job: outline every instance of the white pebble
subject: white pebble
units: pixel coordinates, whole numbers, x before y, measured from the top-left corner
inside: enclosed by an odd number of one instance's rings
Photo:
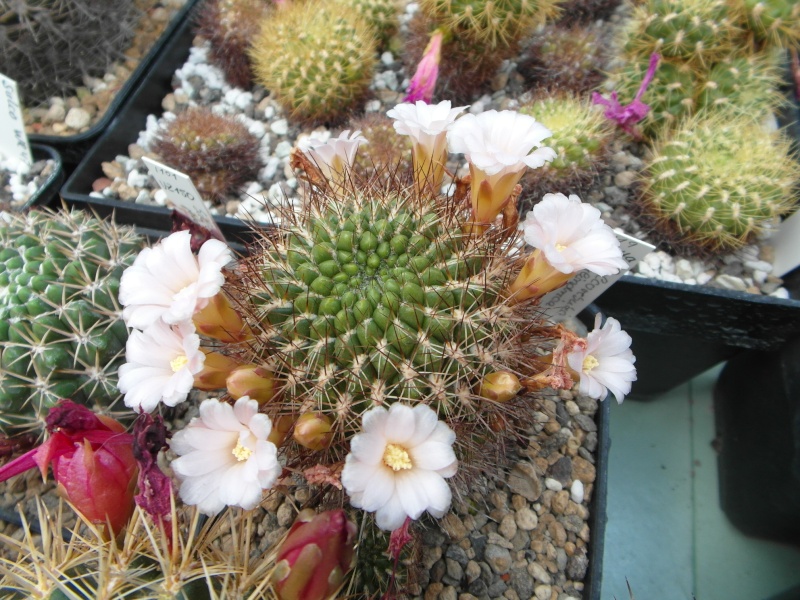
[[[288,158],[289,155],[292,148],[292,143],[286,140],[284,140],[277,144],[275,150],[275,156],[281,159]]]
[[[365,103],[365,112],[369,113],[373,112],[377,112],[381,110],[381,104],[380,100],[374,99]]]
[[[715,282],[721,287],[725,289],[740,291],[745,291],[747,287],[746,283],[740,278],[727,274],[720,274],[715,278]]]
[[[281,163],[280,159],[275,156],[270,156],[267,160],[266,164],[259,175],[261,179],[266,180],[273,179]]]
[[[712,271],[707,271],[698,274],[696,278],[697,284],[702,285],[707,284],[712,278],[713,280],[714,272]]]
[[[785,288],[781,287],[770,294],[769,295],[776,298],[783,299],[789,299],[790,297],[789,292]]]
[[[140,173],[137,169],[133,169],[133,170],[129,172],[127,179],[127,184],[132,187],[136,188],[140,188],[145,187],[146,183],[147,183],[148,175],[144,173]]]
[[[135,200],[135,204],[146,204],[150,203],[150,193],[146,190],[140,190]]]
[[[771,273],[773,269],[773,265],[769,262],[760,260],[744,260],[744,266],[748,269],[752,271],[761,271],[767,274]]]
[[[394,58],[392,53],[388,51],[386,51],[381,54],[380,61],[386,66],[391,66],[394,62]]]
[[[640,261],[637,265],[637,269],[638,273],[645,277],[654,278],[656,277],[657,273],[648,263],[644,261]]]
[[[154,194],[153,199],[157,205],[163,206],[166,204],[167,196],[166,192],[162,189],[158,189]]]
[[[287,119],[280,119],[273,122],[270,126],[270,130],[277,135],[287,135],[289,130],[288,123]]]
[[[276,112],[275,107],[272,105],[267,105],[264,109],[264,116],[265,120],[269,120],[273,118],[275,116]]]
[[[254,196],[260,193],[263,189],[260,183],[256,182],[251,182],[246,190],[246,196]]]
[[[64,122],[69,128],[78,130],[88,126],[91,121],[91,117],[87,111],[79,107],[75,107],[70,109],[66,115]]]
[[[573,482],[570,489],[570,494],[571,500],[577,504],[581,504],[584,499],[584,486],[581,481],[576,479]]]
[[[679,259],[675,265],[675,272],[677,276],[684,280],[688,279],[693,278],[695,274],[692,264],[689,260],[685,259]]]
[[[558,480],[551,478],[545,478],[545,487],[550,490],[558,492],[562,490],[563,488],[562,484]]]

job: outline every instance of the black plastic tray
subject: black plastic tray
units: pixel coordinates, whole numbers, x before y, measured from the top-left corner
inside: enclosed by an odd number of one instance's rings
[[[31,143],[31,150],[34,160],[51,160],[55,162],[54,170],[22,208],[24,210],[34,206],[41,207],[50,206],[58,198],[60,189],[64,181],[65,176],[61,154],[56,149],[45,145]]]
[[[186,4],[175,14],[160,37],[153,46],[141,60],[129,77],[121,86],[110,103],[102,117],[85,132],[67,136],[30,134],[29,139],[32,143],[47,145],[57,150],[62,156],[65,172],[69,175],[85,154],[98,138],[108,127],[123,105],[142,80],[150,70],[154,62],[161,53],[165,45],[181,25],[188,20],[190,12],[201,0],[187,0]]]
[[[583,600],[601,600],[602,579],[604,552],[605,533],[607,522],[608,477],[608,465],[611,442],[610,435],[610,399],[599,403],[595,418],[598,428],[598,442],[595,454],[596,479],[594,483],[591,502],[589,508],[589,518],[590,538],[588,546],[589,567],[584,581]]]
[[[63,199],[68,205],[93,211],[101,217],[113,215],[117,223],[137,226],[151,236],[167,235],[172,229],[171,210],[165,207],[137,204],[133,202],[89,196],[94,181],[104,176],[101,166],[102,162],[113,160],[115,156],[127,154],[129,145],[135,141],[146,126],[147,117],[152,114],[162,114],[162,99],[173,90],[172,82],[175,71],[183,65],[188,58],[194,36],[190,19],[184,19],[176,28],[172,36],[166,42],[147,75],[127,99],[106,131],[102,134],[70,176],[61,191]],[[234,248],[241,249],[253,239],[253,227],[245,221],[226,217],[214,217],[224,235]]]

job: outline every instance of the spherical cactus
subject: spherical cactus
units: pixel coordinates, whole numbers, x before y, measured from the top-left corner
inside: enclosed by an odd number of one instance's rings
[[[222,70],[228,83],[235,87],[247,89],[252,85],[252,71],[247,51],[251,41],[259,31],[261,20],[266,16],[272,5],[264,0],[211,0],[205,3],[198,15],[195,32],[210,42],[209,58],[211,62]]]
[[[353,11],[345,11],[335,2],[319,2],[310,5],[306,3],[293,3],[262,22],[262,27],[249,52],[253,61],[256,80],[272,92],[293,118],[302,121],[337,121],[346,115],[364,95],[370,82],[376,58],[376,38],[368,24]]]
[[[423,12],[439,26],[456,37],[465,37],[469,40],[491,49],[498,47],[513,47],[535,28],[558,14],[558,0],[421,0],[420,5]]]
[[[46,413],[61,398],[92,404],[99,410],[107,410],[119,396],[116,387],[116,370],[124,361],[127,333],[117,300],[119,279],[124,268],[132,263],[143,242],[131,229],[121,228],[78,211],[57,213],[41,211],[3,216],[0,225],[0,284],[4,292],[0,295],[0,430],[7,433],[22,429],[36,430],[43,427]]]
[[[344,10],[353,12],[361,17],[371,27],[381,46],[386,44],[392,35],[396,32],[399,22],[400,7],[397,0],[337,0]]]
[[[568,95],[559,95],[541,98],[521,107],[520,112],[532,116],[553,133],[545,142],[558,153],[556,158],[535,171],[530,171],[522,178],[523,193],[520,197],[520,212],[530,209],[529,200],[536,202],[546,193],[578,193],[591,182],[606,162],[608,145],[614,135],[610,120],[605,118],[601,109],[591,104],[590,100]]]
[[[754,33],[757,39],[782,48],[800,48],[800,4],[794,0],[732,0],[732,6],[742,15],[747,28]]]
[[[566,27],[561,25],[548,25],[536,33],[518,62],[517,69],[529,85],[535,89],[557,90],[567,92],[583,93],[593,90],[602,82],[606,56],[605,46],[599,28],[579,26]]]
[[[698,85],[697,111],[725,108],[744,117],[749,116],[756,120],[761,120],[776,110],[785,100],[779,89],[782,80],[780,67],[774,55],[760,53],[726,58],[712,67],[708,72],[703,83]]]
[[[351,120],[348,126],[350,130],[361,131],[363,136],[370,142],[361,146],[355,160],[354,169],[363,179],[369,179],[376,176],[381,177],[385,181],[396,175],[408,174],[412,173],[411,144],[408,136],[402,136],[396,133],[393,120],[383,114],[375,113],[368,114]]]
[[[730,53],[738,36],[742,33],[725,0],[649,0],[635,8],[633,16],[625,33],[625,50],[632,56],[647,59],[653,53],[658,53],[665,59],[686,62],[698,65],[709,65]]]
[[[655,218],[660,229],[667,234],[679,236],[679,241],[689,246],[721,252],[733,250],[745,244],[779,216],[790,211],[795,202],[793,195],[800,178],[799,164],[790,156],[789,142],[777,132],[767,132],[759,124],[718,111],[711,116],[694,118],[688,121],[670,137],[656,144],[644,174],[642,201],[646,211]]]
[[[193,107],[181,113],[161,130],[152,145],[152,150],[160,156],[165,163],[189,175],[200,193],[212,200],[221,200],[244,183],[255,178],[262,165],[259,139],[249,132],[245,124],[231,116],[214,114],[210,109]]]

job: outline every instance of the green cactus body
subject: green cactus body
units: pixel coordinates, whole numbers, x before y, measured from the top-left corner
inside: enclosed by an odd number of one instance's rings
[[[396,32],[399,22],[399,3],[395,0],[337,0],[345,10],[352,11],[361,17],[369,25],[380,42],[381,46],[387,43],[391,36]]]
[[[523,193],[520,197],[520,211],[530,208],[528,200],[538,201],[545,193],[558,192],[567,194],[580,192],[583,187],[589,183],[605,163],[608,144],[612,137],[613,131],[609,120],[605,118],[602,111],[585,99],[574,96],[552,96],[535,101],[521,108],[519,112],[533,116],[553,133],[544,143],[556,151],[558,157],[538,170],[526,173],[521,181]]]
[[[259,322],[250,326],[261,331],[262,346],[252,345],[255,358],[272,355],[278,384],[284,391],[282,409],[290,413],[319,411],[335,418],[333,455],[346,454],[348,436],[360,428],[360,414],[373,407],[400,401],[429,404],[451,422],[474,422],[481,402],[475,389],[486,373],[503,368],[512,370],[519,365],[501,366],[521,356],[510,340],[516,328],[512,310],[498,296],[506,258],[495,257],[488,242],[461,233],[455,219],[440,217],[441,206],[416,200],[412,190],[385,192],[383,197],[371,190],[350,192],[346,197],[318,199],[315,208],[297,218],[284,237],[250,260],[243,284],[255,304],[248,310]]]
[[[734,18],[729,15],[728,4],[723,0],[649,0],[636,8],[626,34],[625,50],[632,56],[647,59],[651,53],[660,53],[665,59],[687,62],[697,65],[709,65],[729,54],[737,36],[742,33]]]
[[[723,108],[759,121],[772,113],[785,101],[784,96],[778,91],[781,80],[780,70],[776,60],[768,55],[754,55],[728,58],[718,63],[711,68],[704,83],[699,86],[699,94],[697,98],[697,111]]]
[[[250,49],[256,80],[274,93],[279,101],[294,119],[305,121],[335,121],[343,117],[363,96],[369,84],[376,59],[376,38],[368,24],[353,11],[343,11],[339,3],[323,3],[312,4],[294,3],[263,21],[261,30]]]
[[[800,4],[795,0],[733,0],[733,5],[742,12],[749,28],[758,39],[764,40],[776,46],[784,48],[800,48]]]
[[[800,179],[798,165],[790,155],[789,142],[777,133],[768,133],[758,124],[723,113],[718,113],[710,118],[696,118],[688,121],[669,138],[655,145],[652,159],[646,167],[642,200],[648,212],[652,214],[665,232],[676,233],[688,245],[720,251],[729,251],[741,246],[781,215],[791,210],[794,204],[793,191]]]
[[[558,13],[558,0],[423,0],[420,4],[422,11],[439,26],[450,32],[455,37],[464,37],[473,42],[477,42],[489,49],[515,46],[520,40],[537,26],[544,24],[546,20],[555,17]]]
[[[47,411],[62,397],[93,404],[100,409],[107,409],[119,396],[116,386],[116,369],[124,360],[127,333],[116,298],[121,273],[134,259],[142,245],[139,237],[130,229],[120,228],[80,212],[42,212],[9,216],[0,222],[0,387],[0,430],[6,433],[19,429],[42,428]]]

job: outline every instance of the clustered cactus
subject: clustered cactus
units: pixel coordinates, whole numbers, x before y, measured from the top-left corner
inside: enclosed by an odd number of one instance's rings
[[[207,108],[191,107],[177,115],[174,119],[166,123],[152,144],[152,149],[167,164],[189,175],[200,193],[212,200],[220,199],[237,190],[242,184],[255,178],[263,163],[260,153],[260,140],[250,132],[245,124],[232,116],[217,114]]]
[[[800,48],[800,4],[792,0],[732,0],[732,5],[739,14],[743,15],[744,24],[759,42],[783,48]]]
[[[661,230],[668,234],[677,234],[685,244],[720,252],[728,251],[740,247],[765,228],[775,224],[777,219],[791,210],[794,204],[793,194],[799,181],[797,162],[790,157],[788,139],[775,132],[767,132],[757,123],[742,123],[725,119],[724,114],[711,117],[696,117],[687,121],[670,137],[654,145],[652,158],[646,166],[647,172],[642,198],[645,209],[655,218]]]
[[[13,3],[4,2],[0,16],[0,72],[17,81],[23,102],[29,106],[45,103],[50,97],[68,95],[83,82],[83,76],[101,76],[111,63],[123,57],[123,52],[135,35],[135,23],[141,14],[134,0],[121,0],[115,3],[102,0],[61,0],[55,1],[21,0]]]
[[[40,431],[49,408],[62,398],[73,398],[105,412],[120,397],[116,387],[116,370],[123,363],[127,333],[117,299],[120,276],[142,247],[142,240],[129,228],[119,227],[78,211],[64,212],[37,211],[26,214],[5,214],[0,221],[0,282],[4,293],[0,294],[0,431],[7,434],[25,430]]]
[[[311,122],[336,121],[345,117],[363,97],[371,80],[373,67],[376,61],[376,39],[372,29],[356,12],[343,10],[338,3],[321,1],[310,5],[306,3],[293,3],[274,14],[271,18],[263,20],[261,30],[252,43],[250,54],[257,82],[276,94],[277,99],[294,119]]]

